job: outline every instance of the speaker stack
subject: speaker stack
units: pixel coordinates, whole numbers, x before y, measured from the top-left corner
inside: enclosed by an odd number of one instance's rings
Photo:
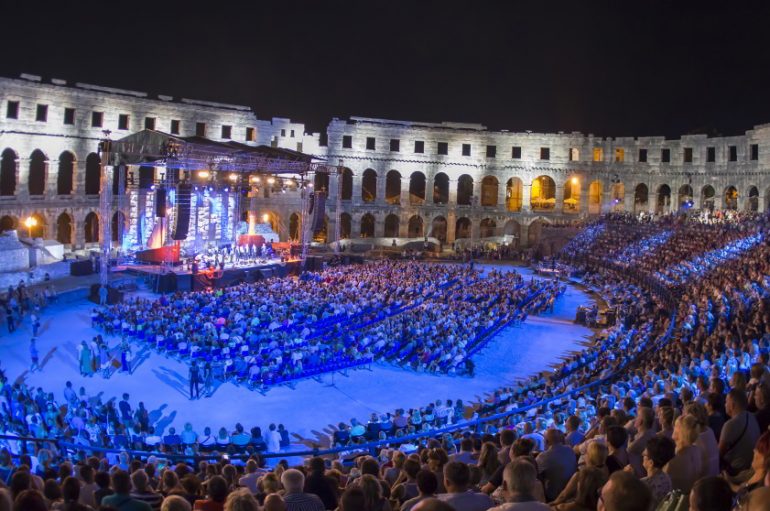
[[[167,193],[165,187],[159,187],[155,192],[155,217],[160,218],[166,217],[166,199]]]
[[[189,183],[178,183],[176,191],[175,216],[174,214],[175,222],[172,232],[172,239],[176,241],[182,241],[186,239],[188,234],[190,219],[192,191],[192,185]]]

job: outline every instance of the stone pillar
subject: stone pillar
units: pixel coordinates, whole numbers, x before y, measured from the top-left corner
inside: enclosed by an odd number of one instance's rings
[[[401,180],[400,201],[401,207],[405,206],[410,205],[410,196],[409,191],[410,177],[402,177]]]
[[[589,210],[588,206],[589,204],[589,184],[586,177],[580,180],[580,191],[579,214],[582,216],[587,214]]]
[[[352,198],[352,203],[359,204],[363,202],[362,197],[362,175],[354,175],[353,177]]]
[[[424,205],[433,205],[433,194],[435,174],[431,175],[430,176],[426,174],[425,181],[425,198]]]
[[[447,234],[446,232],[447,244],[451,244],[455,241],[456,231],[456,215],[454,211],[448,211],[446,216],[447,222]]]
[[[16,196],[19,200],[28,201],[30,196],[29,193],[29,166],[30,162],[29,158],[20,157],[17,161],[17,173]]]
[[[448,195],[448,204],[453,205],[457,205],[457,192],[458,180],[449,178],[448,183],[448,188],[449,186]]]
[[[526,213],[531,211],[531,183],[522,183],[522,203],[521,212]]]
[[[385,200],[386,180],[386,174],[382,174],[378,173],[377,177],[376,188],[376,197],[375,204],[382,205],[386,204]]]
[[[520,237],[518,241],[519,243],[519,247],[524,248],[528,248],[529,244],[528,243],[528,236],[529,224],[525,223],[520,223]]]
[[[626,189],[624,192],[624,211],[634,213],[634,208],[635,190],[630,190],[630,191]]]
[[[568,211],[566,204],[564,202],[564,183],[557,183],[555,186],[555,199],[554,212],[563,213]]]
[[[361,226],[361,216],[357,215],[351,215],[351,229],[350,238],[353,239],[360,238],[361,232],[360,228]],[[376,224],[375,226],[375,235],[376,233]]]
[[[506,196],[506,183],[502,183],[498,182],[497,206],[497,210],[502,211],[507,211]]]
[[[385,220],[384,220],[387,215],[383,215],[374,213],[375,221],[374,236],[380,238],[384,237],[385,231]],[[360,226],[360,219],[359,224]],[[360,234],[360,228],[359,231]]]

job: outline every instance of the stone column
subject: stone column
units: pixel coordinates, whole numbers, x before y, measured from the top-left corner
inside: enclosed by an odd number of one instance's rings
[[[521,213],[527,213],[531,211],[531,182],[529,183],[522,183],[522,202]]]
[[[401,180],[400,201],[401,207],[410,205],[410,196],[409,192],[410,178],[408,177],[402,177]]]
[[[386,177],[386,173],[377,173],[376,191],[376,195],[375,204],[381,205],[385,205]]]
[[[454,211],[448,211],[446,216],[447,224],[447,231],[446,236],[447,240],[447,244],[451,245],[455,241],[456,231],[456,215]]]
[[[448,183],[448,188],[449,186],[448,195],[448,205],[457,205],[457,192],[458,180],[449,178]]]
[[[529,224],[521,223],[520,226],[520,237],[518,241],[520,248],[527,248],[529,245],[528,240],[528,236]]]

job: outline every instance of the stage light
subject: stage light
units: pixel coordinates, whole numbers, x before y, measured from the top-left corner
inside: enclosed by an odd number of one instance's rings
[[[232,173],[229,175],[229,179],[232,181],[236,181],[238,179],[238,175],[236,173]]]
[[[314,184],[312,183],[308,183],[308,185],[306,185],[310,188],[313,188]]]
[[[260,180],[259,176],[250,176],[250,182],[255,183],[259,183],[260,181]]]
[[[156,189],[156,185],[152,184],[154,185],[151,185],[150,190],[154,190]]]
[[[37,219],[31,216],[27,217],[24,221],[24,225],[28,228],[28,237],[32,239],[31,232],[32,228],[36,226],[38,224]]]
[[[210,175],[209,171],[203,170],[202,170],[198,172],[198,177],[205,179],[210,177]]]
[[[229,188],[227,187],[225,187],[224,190],[224,192],[229,192]]]
[[[272,185],[273,184],[275,183],[275,178],[271,177],[269,177],[267,181],[268,181],[268,183]]]
[[[266,223],[269,221],[269,214],[265,213],[262,218],[263,218],[263,222]]]
[[[577,177],[573,177],[571,178],[571,182],[573,185],[577,185],[579,181]]]

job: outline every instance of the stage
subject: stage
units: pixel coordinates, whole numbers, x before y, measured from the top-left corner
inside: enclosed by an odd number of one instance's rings
[[[225,265],[224,269],[201,269],[194,271],[185,265],[172,266],[156,264],[127,264],[114,267],[114,271],[121,271],[132,275],[148,277],[152,284],[153,291],[159,293],[168,293],[178,291],[196,291],[223,288],[246,282],[252,282],[276,276],[298,275],[301,271],[301,260],[297,259],[283,260],[277,258],[261,260],[251,264]]]

